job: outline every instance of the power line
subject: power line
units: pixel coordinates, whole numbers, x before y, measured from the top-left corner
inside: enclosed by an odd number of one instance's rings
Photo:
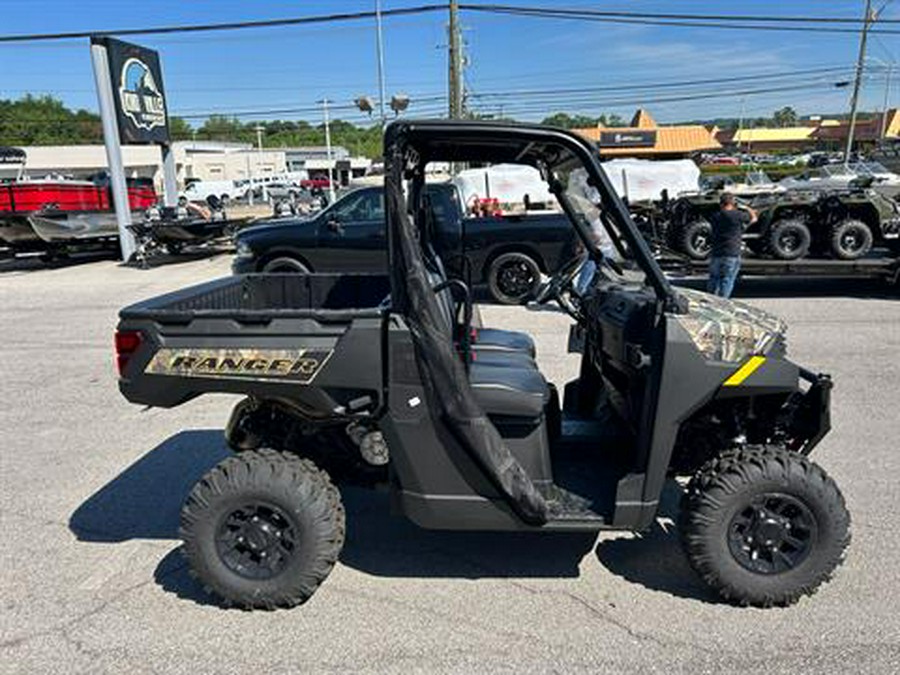
[[[522,5],[478,4],[462,3],[459,8],[476,11],[533,11],[577,16],[584,15],[613,18],[638,18],[678,20],[728,21],[748,22],[833,23],[862,25],[865,20],[855,17],[787,16],[757,15],[730,15],[671,13],[659,13],[624,11],[613,11],[582,9],[545,8],[534,6]],[[900,23],[900,20],[886,19],[880,21],[884,23]]]
[[[825,25],[862,25],[859,19],[833,17],[726,15],[635,12],[566,9],[515,5],[459,3],[459,9],[466,11],[548,18],[688,27],[727,28],[758,30],[852,33],[859,32],[854,28],[832,28]],[[377,18],[375,11],[362,11],[263,20],[100,30],[12,35],[0,36],[0,44],[7,43],[67,40],[103,36],[155,35],[255,29],[352,21]],[[381,17],[403,16],[446,11],[447,4],[426,4],[416,6],[381,10]],[[872,34],[899,34],[899,30],[873,29]],[[879,24],[898,24],[900,20],[879,19]]]
[[[524,7],[500,5],[460,5],[461,10],[535,18],[545,18],[634,25],[651,25],[655,26],[709,28],[754,31],[777,31],[786,32],[858,34],[858,30],[854,28],[839,28],[814,25],[819,20],[811,17],[807,20],[810,25],[783,25],[768,23],[744,23],[719,20],[695,19],[690,20],[645,18],[639,15],[632,18],[625,16],[607,16],[602,13],[593,13],[588,10],[561,10],[553,8]],[[900,34],[900,30],[884,29],[871,29],[870,33],[887,35]],[[770,17],[765,21],[777,21],[779,17]],[[896,20],[885,20],[881,23],[896,23]],[[621,15],[628,15],[622,11]],[[801,17],[788,17],[796,19]]]
[[[835,74],[853,71],[851,66],[834,66],[776,73],[735,76],[719,78],[691,80],[672,82],[663,82],[621,85],[608,85],[592,87],[545,89],[535,89],[490,93],[472,94],[470,98],[499,98],[538,95],[550,95],[574,93],[585,93],[611,91],[626,91],[650,89],[680,88],[699,85],[717,84],[748,81],[789,79],[797,77],[818,74]]]
[[[288,18],[250,21],[153,27],[145,28],[130,28],[110,30],[48,33],[0,36],[0,43],[44,41],[137,35],[158,35],[163,34],[268,28],[275,27],[340,22],[376,18],[376,11],[361,11]],[[446,4],[428,4],[418,6],[381,10],[381,16],[405,16],[446,10]]]

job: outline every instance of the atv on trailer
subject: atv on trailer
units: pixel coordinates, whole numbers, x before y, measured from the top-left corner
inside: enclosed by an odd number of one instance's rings
[[[760,213],[758,221],[744,232],[744,241],[753,253],[778,260],[797,260],[808,256],[829,257],[840,260],[854,260],[864,257],[875,246],[884,246],[896,253],[900,239],[900,204],[868,188],[826,192],[792,191],[759,195],[746,202]],[[710,192],[682,197],[663,207],[668,214],[665,239],[668,247],[695,260],[704,260],[709,257],[711,246],[711,217],[719,208],[719,192]]]
[[[116,340],[123,395],[135,403],[169,407],[210,391],[248,395],[236,408],[225,434],[236,452],[199,480],[183,507],[180,530],[193,574],[228,603],[247,608],[291,607],[307,600],[326,577],[339,557],[345,534],[345,514],[333,478],[347,479],[366,466],[365,482],[387,484],[395,509],[425,528],[549,532],[647,529],[654,521],[667,478],[691,476],[680,511],[686,555],[700,576],[724,597],[741,604],[784,605],[816,590],[841,561],[849,539],[849,517],[837,485],[807,457],[829,429],[830,381],[787,360],[783,322],[754,308],[670,287],[596,159],[595,148],[575,134],[547,128],[470,122],[402,121],[390,125],[385,136],[387,222],[391,279],[359,275],[253,275],[225,278],[122,309]],[[543,286],[537,302],[557,300],[575,321],[571,343],[582,355],[580,377],[565,386],[563,405],[534,362],[534,342],[527,334],[472,326],[472,296],[464,282],[447,278],[433,245],[434,222],[423,188],[429,162],[524,163],[538,168],[600,270],[584,295],[570,297],[581,260],[574,260]],[[617,252],[606,256],[595,243],[590,224],[600,220]]]

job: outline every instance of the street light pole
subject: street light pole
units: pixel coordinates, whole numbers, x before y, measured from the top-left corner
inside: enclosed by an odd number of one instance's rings
[[[854,87],[851,102],[851,113],[849,125],[847,142],[844,159],[845,167],[849,162],[852,149],[856,124],[859,93],[863,74],[867,39],[869,27],[873,17],[871,10],[871,0],[866,0],[865,15],[860,41],[860,45],[856,69]]]
[[[258,149],[261,153],[263,149],[263,144],[262,133],[264,129],[263,125],[257,124],[255,127],[255,131],[257,135],[257,142]]]
[[[377,44],[377,72],[379,84],[379,100],[380,120],[382,131],[386,124],[385,101],[384,51],[383,46],[382,18],[381,9],[381,0],[375,0]]]
[[[329,112],[328,106],[330,101],[326,98],[321,101],[323,108],[325,132],[327,165],[329,185],[329,203],[334,203],[335,195],[333,182],[332,159]]]

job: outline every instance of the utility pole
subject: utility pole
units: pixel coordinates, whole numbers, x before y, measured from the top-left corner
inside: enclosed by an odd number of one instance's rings
[[[382,132],[386,124],[385,101],[384,51],[383,44],[382,19],[381,10],[381,0],[375,0],[377,43],[377,73],[379,85],[379,99],[380,121]]]
[[[449,39],[448,43],[449,71],[448,83],[449,87],[449,119],[460,119],[463,115],[462,55],[461,41],[459,21],[459,13],[458,0],[449,0]]]
[[[324,123],[325,129],[326,151],[328,169],[329,191],[329,204],[334,203],[335,197],[332,164],[332,156],[331,145],[330,128],[329,111],[328,106],[330,101],[326,98],[321,101],[323,107]]]
[[[871,0],[866,0],[864,22],[861,34],[859,51],[856,69],[854,87],[851,102],[851,112],[846,149],[844,159],[845,167],[849,162],[852,149],[856,124],[859,93],[864,69],[864,64],[868,32],[870,25],[874,18],[871,10]]]
[[[894,63],[890,61],[887,65],[886,84],[883,105],[882,120],[880,134],[880,140],[884,139],[887,131],[888,111],[890,93],[892,70]]]
[[[745,109],[746,97],[741,97],[741,104],[739,121],[738,132],[738,137],[737,149],[740,154],[741,146],[741,139],[744,123]]]

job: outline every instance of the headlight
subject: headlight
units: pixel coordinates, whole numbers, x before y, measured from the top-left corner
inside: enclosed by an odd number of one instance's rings
[[[244,257],[246,258],[253,257],[254,253],[250,246],[244,241],[238,241],[236,248],[236,257]]]
[[[726,300],[695,291],[679,289],[689,302],[689,313],[675,317],[689,335],[695,346],[707,359],[731,362],[740,362],[752,355],[773,353],[783,357],[785,350],[784,335],[787,329],[784,321],[768,313],[745,304]]]

